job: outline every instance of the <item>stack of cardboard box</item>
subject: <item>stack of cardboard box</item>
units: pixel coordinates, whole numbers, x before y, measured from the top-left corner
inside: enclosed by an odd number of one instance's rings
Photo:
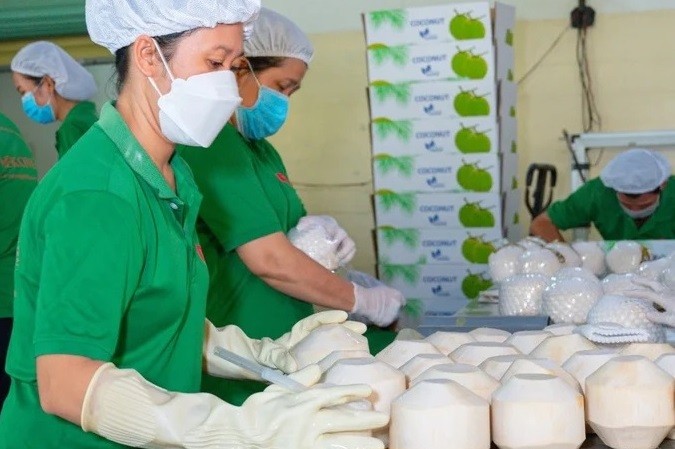
[[[513,52],[512,47],[515,12],[512,7],[498,4],[491,10],[489,2],[472,2],[427,7],[370,12],[363,15],[368,49],[368,66],[377,244],[378,272],[383,280],[402,291],[410,299],[422,299],[427,314],[453,313],[491,285],[486,264],[498,241],[517,229],[517,209],[520,199],[517,187],[517,168],[515,112],[516,89],[513,80]]]

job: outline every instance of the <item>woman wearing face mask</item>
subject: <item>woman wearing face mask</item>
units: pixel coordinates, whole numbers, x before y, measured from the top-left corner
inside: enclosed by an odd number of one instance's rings
[[[233,63],[243,103],[207,153],[197,148],[181,148],[181,153],[191,167],[200,190],[204,196],[198,226],[201,241],[211,277],[206,315],[217,325],[236,324],[253,336],[277,336],[287,332],[294,322],[313,313],[313,304],[354,313],[379,326],[387,326],[395,320],[405,300],[399,291],[383,286],[366,288],[351,283],[332,273],[294,246],[286,235],[292,230],[322,227],[335,243],[335,256],[340,265],[347,264],[354,254],[354,243],[331,217],[307,216],[301,200],[289,181],[280,155],[265,138],[277,132],[286,120],[289,97],[299,89],[313,55],[313,48],[306,35],[292,22],[276,12],[263,8],[252,36],[244,45],[244,56]],[[253,382],[224,382],[207,376],[204,380],[205,389],[235,403],[239,403],[264,386]],[[371,339],[371,351],[390,343],[395,335],[376,332],[379,338]]]
[[[382,448],[377,440],[340,434],[385,426],[387,417],[377,413],[326,409],[372,394],[368,386],[310,388],[297,394],[272,386],[237,408],[210,395],[198,393],[202,368],[217,376],[240,378],[248,375],[213,355],[218,345],[256,362],[292,373],[298,365],[288,352],[313,329],[325,323],[342,323],[347,313],[335,311],[308,317],[280,339],[252,340],[234,325],[217,329],[204,316],[208,275],[198,243],[195,224],[201,198],[188,167],[174,152],[175,143],[209,146],[240,101],[230,63],[242,52],[242,38],[260,8],[257,0],[213,0],[208,2],[185,0],[86,0],[86,17],[90,38],[115,54],[120,88],[118,100],[103,106],[100,120],[44,178],[29,201],[20,232],[16,272],[15,321],[6,367],[13,383],[0,418],[0,449],[25,447],[82,449],[135,447],[150,448],[207,448],[240,447],[313,449],[323,447]],[[316,365],[292,375],[309,386],[321,375]],[[362,333],[360,323],[343,324]]]
[[[56,133],[56,149],[59,159],[81,138],[98,119],[95,104],[89,100],[96,94],[97,88],[92,75],[59,46],[48,41],[39,41],[27,45],[20,50],[11,61],[11,69],[13,73],[13,81],[17,90],[22,97],[22,104],[25,114],[34,121],[41,124],[47,124],[57,121],[62,122]]]

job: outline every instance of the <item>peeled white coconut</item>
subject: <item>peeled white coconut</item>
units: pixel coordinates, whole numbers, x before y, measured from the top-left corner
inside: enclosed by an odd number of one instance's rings
[[[575,353],[580,351],[597,349],[596,345],[581,335],[575,333],[573,334],[558,336],[554,336],[546,339],[530,353],[531,356],[536,357],[548,358],[559,365],[563,364]]]
[[[584,400],[580,393],[555,376],[543,374],[521,374],[512,378],[494,393],[492,405],[492,437],[495,444],[501,449],[579,449],[586,437],[584,418]]]
[[[455,382],[446,380],[428,380],[417,384],[394,401],[391,408],[390,436],[389,449],[446,449],[450,446],[454,449],[490,449],[490,414],[488,402]]]
[[[369,358],[373,357],[368,351],[362,350],[337,350],[339,351],[334,351],[329,354],[317,363],[323,373],[324,373],[336,363],[340,360],[352,358]]]
[[[618,241],[607,253],[605,258],[608,269],[613,273],[621,274],[626,273],[633,273],[637,271],[640,265],[645,259],[644,249],[639,243],[632,241]]]
[[[580,324],[585,323],[588,313],[593,306],[603,294],[603,290],[599,283],[581,278],[566,278],[554,282],[545,289],[542,295],[543,310],[544,314],[549,316],[554,323],[569,323]]]
[[[425,340],[396,340],[386,347],[375,356],[377,359],[389,364],[395,368],[398,369],[415,356],[422,354],[441,354],[432,344]]]
[[[294,227],[288,234],[288,238],[294,246],[302,251],[315,261],[329,270],[334,270],[338,268],[340,263],[336,249],[338,242],[330,239],[324,227],[320,226],[316,226],[299,231]]]
[[[408,384],[424,372],[434,366],[450,363],[451,361],[448,357],[441,354],[421,354],[414,357],[398,369],[405,375]]]
[[[488,259],[488,264],[492,281],[498,283],[513,275],[518,273],[520,269],[520,257],[525,251],[525,249],[516,245],[506,245],[490,255]]]
[[[477,367],[465,364],[446,364],[432,367],[413,380],[411,387],[420,382],[434,379],[449,380],[456,382],[471,391],[490,402],[494,391],[501,385],[498,381]]]
[[[537,274],[518,274],[503,281],[499,286],[499,308],[500,314],[507,316],[533,316],[540,315],[542,311],[542,298],[543,292],[549,282],[549,278],[545,275],[536,273]]]
[[[546,244],[546,248],[550,249],[556,252],[562,256],[564,260],[563,264],[565,268],[566,267],[582,267],[582,260],[580,256],[571,246],[564,243],[557,242],[553,243]]]
[[[657,367],[658,366],[669,374],[673,377],[675,377],[675,354],[665,354],[656,360]],[[675,439],[675,426],[669,433],[667,438],[672,440]]]
[[[443,354],[447,356],[448,355],[460,346],[464,344],[476,341],[474,337],[468,333],[463,332],[459,332],[437,331],[426,338],[426,340],[439,350]]]
[[[568,335],[574,332],[577,326],[573,324],[554,324],[548,326],[543,329],[543,331],[548,332],[556,336]]]
[[[662,325],[654,323],[647,318],[648,314],[654,310],[650,304],[643,300],[614,295],[604,295],[589,312],[587,321],[589,326],[598,328],[598,338],[584,334],[598,343],[614,344],[636,342],[652,342],[656,343],[665,341],[665,332]],[[608,332],[608,336],[603,337],[602,328],[606,324],[617,325],[624,329],[624,334],[629,336],[635,334],[636,338],[612,337],[612,332]]]
[[[503,343],[511,334],[510,332],[499,329],[493,328],[482,327],[471,330],[469,333],[477,342],[490,342]]]
[[[484,361],[479,367],[482,371],[499,381],[501,378],[514,362],[519,359],[528,358],[528,356],[524,354],[517,354],[513,355],[508,355],[492,357]]]
[[[667,343],[633,343],[621,349],[621,355],[636,355],[643,356],[652,361],[655,361],[661,357],[668,354],[675,354],[675,348],[671,345]]]
[[[513,333],[512,336],[504,342],[515,347],[523,354],[528,354],[538,346],[544,340],[554,335],[553,333],[544,330],[540,331],[521,331]]]
[[[565,267],[555,273],[550,282],[553,282],[565,279],[574,278],[581,278],[587,280],[588,282],[595,283],[601,285],[600,279],[588,269],[581,267]]]
[[[641,356],[621,356],[608,361],[593,374],[586,379],[586,403],[588,422],[604,444],[612,448],[631,449],[656,449],[675,424],[675,379],[651,361]]]
[[[592,272],[598,277],[602,276],[606,273],[605,254],[598,242],[584,241],[580,241],[572,243],[572,248],[578,253],[582,261],[582,267],[587,269]]]
[[[500,355],[511,355],[520,353],[517,349],[510,345],[504,343],[488,342],[475,342],[462,345],[450,354],[450,358],[457,363],[470,364],[468,365],[478,366],[488,358]]]
[[[326,324],[315,329],[307,336],[291,349],[290,353],[297,362],[299,369],[303,368],[311,364],[317,363],[336,350],[350,351],[355,350],[367,352],[369,349],[368,340],[363,336],[339,324]]]
[[[325,373],[325,382],[330,384],[339,385],[365,384],[370,386],[373,392],[368,399],[372,404],[372,409],[389,415],[392,402],[406,391],[406,380],[403,374],[389,365],[373,358],[356,358],[339,360]],[[386,446],[388,438],[388,427],[376,430],[374,436],[383,440]]]
[[[575,378],[579,383],[585,394],[585,380],[607,362],[612,359],[620,356],[619,352],[613,349],[596,349],[594,350],[586,350],[577,352],[570,357],[561,367]]]
[[[543,274],[550,277],[562,268],[562,261],[558,254],[551,250],[543,248],[530,250],[522,254],[519,259],[520,265],[520,273],[524,274],[535,273]]]
[[[519,359],[515,361],[504,374],[501,379],[502,384],[505,384],[514,376],[522,374],[545,374],[559,377],[575,389],[580,392],[582,391],[578,381],[571,375],[564,370],[552,360],[545,358],[530,357],[523,359]]]
[[[656,260],[643,262],[639,267],[637,271],[637,274],[651,280],[658,281],[660,280],[663,271],[670,266],[670,259],[666,258],[662,258]]]

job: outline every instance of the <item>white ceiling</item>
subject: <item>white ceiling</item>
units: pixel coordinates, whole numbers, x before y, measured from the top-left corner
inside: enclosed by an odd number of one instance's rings
[[[287,15],[295,21],[308,33],[324,33],[329,32],[357,30],[361,29],[361,13],[366,11],[454,3],[460,3],[456,1],[440,0],[263,0],[263,5],[269,7]],[[555,19],[568,18],[571,10],[578,4],[578,0],[503,0],[504,3],[515,5],[517,9],[518,20]],[[675,0],[588,0],[587,5],[592,6],[598,14],[613,13],[626,13],[630,12],[669,9],[675,9]]]

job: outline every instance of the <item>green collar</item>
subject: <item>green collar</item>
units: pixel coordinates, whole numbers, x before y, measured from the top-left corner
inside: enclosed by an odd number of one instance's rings
[[[134,172],[139,176],[152,188],[156,191],[159,198],[170,202],[170,206],[178,216],[185,217],[184,210],[186,204],[196,206],[191,209],[198,209],[201,197],[190,170],[186,163],[174,153],[170,163],[174,171],[176,182],[176,189],[183,199],[179,198],[177,194],[171,189],[157,167],[148,154],[131,132],[115,107],[113,101],[103,105],[98,124],[115,145]]]

